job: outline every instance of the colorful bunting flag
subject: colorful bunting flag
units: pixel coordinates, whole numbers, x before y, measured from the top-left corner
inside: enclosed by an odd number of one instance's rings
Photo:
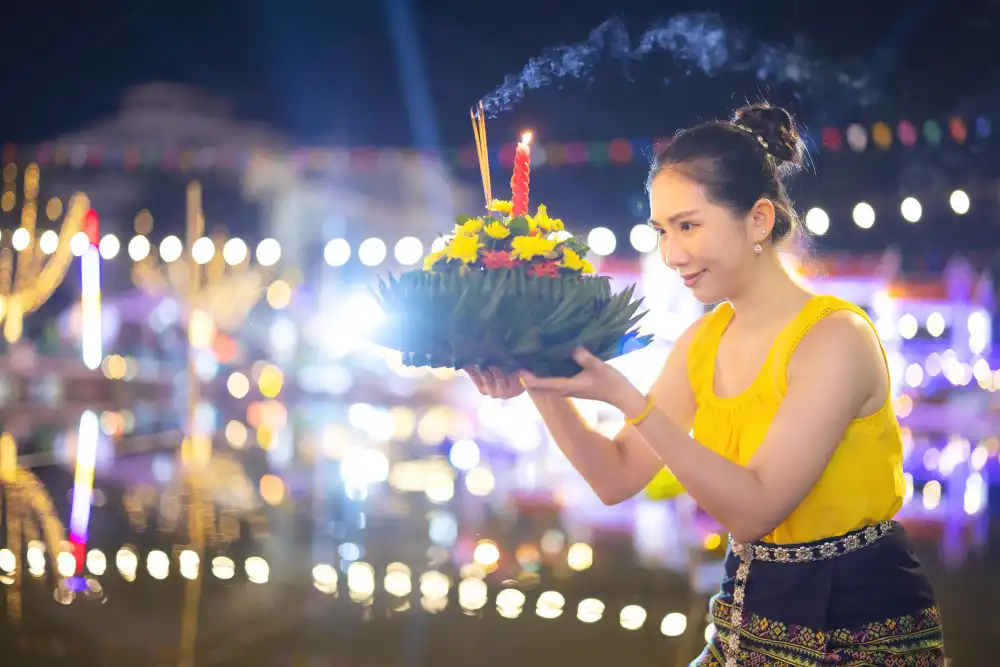
[[[279,154],[233,147],[203,147],[173,151],[144,146],[123,147],[57,142],[33,146],[5,145],[0,156],[1,164],[36,162],[43,166],[70,168],[110,168],[128,171],[147,170],[193,172],[245,170],[255,159],[284,159],[302,171],[329,172],[377,169],[396,163],[441,163],[463,169],[479,169],[474,147],[427,152],[393,148],[302,148]],[[956,116],[943,122],[932,118],[919,125],[904,119],[892,126],[885,122],[821,128],[818,135],[809,137],[810,146],[829,152],[849,151],[859,153],[874,150],[886,151],[898,146],[909,148],[921,145],[937,146],[947,143],[958,146],[987,139],[991,134],[991,120],[983,115],[970,122]],[[615,138],[610,141],[574,141],[532,145],[532,167],[590,166],[646,164],[651,154],[667,143],[670,138],[642,139]],[[491,160],[503,167],[512,167],[515,145],[511,143],[492,150]]]

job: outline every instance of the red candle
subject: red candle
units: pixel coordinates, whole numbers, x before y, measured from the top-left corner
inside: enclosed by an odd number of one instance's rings
[[[522,141],[517,144],[514,163],[514,172],[511,180],[512,202],[512,217],[528,214],[530,170],[530,143],[532,136],[530,132],[525,132],[522,137]]]

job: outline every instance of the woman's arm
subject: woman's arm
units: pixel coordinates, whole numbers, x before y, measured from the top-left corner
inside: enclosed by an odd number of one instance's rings
[[[762,444],[745,467],[718,454],[689,437],[687,425],[674,423],[667,411],[656,408],[635,428],[700,505],[725,526],[737,541],[755,541],[767,535],[799,505],[818,480],[849,425],[877,393],[884,402],[889,390],[881,349],[871,327],[858,316],[846,311],[831,314],[815,325],[800,343],[789,366],[789,388]],[[645,408],[646,398],[634,388],[617,406],[627,415],[636,416]]]
[[[553,392],[542,390],[529,390],[529,395],[543,419],[553,439],[574,467],[588,483],[603,502],[609,505],[616,504],[634,496],[645,488],[663,467],[663,462],[636,428],[626,425],[613,439],[599,434],[586,425],[571,400]],[[687,375],[687,354],[690,343],[702,320],[698,320],[686,331],[673,347],[659,376],[650,389],[649,394],[671,422],[686,430],[690,430],[696,408],[695,401]]]

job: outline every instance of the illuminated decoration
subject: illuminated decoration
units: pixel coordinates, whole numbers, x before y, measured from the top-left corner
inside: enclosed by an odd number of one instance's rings
[[[102,339],[101,282],[101,264],[99,226],[97,213],[92,209],[86,214],[83,224],[83,230],[89,242],[81,257],[81,351],[84,364],[92,370],[99,368],[103,358]]]
[[[81,417],[77,441],[76,462],[70,519],[70,542],[73,546],[76,565],[75,573],[78,577],[83,575],[93,492],[93,485],[100,431],[100,425],[96,415],[88,409]]]
[[[62,282],[73,258],[71,241],[80,229],[86,213],[90,208],[86,195],[78,194],[73,196],[63,218],[58,233],[51,230],[41,234],[37,233],[38,203],[40,172],[37,164],[31,163],[25,170],[23,180],[20,227],[10,234],[11,247],[0,248],[0,319],[3,323],[3,336],[10,343],[18,341],[23,334],[23,318],[43,305]],[[0,207],[4,212],[13,211],[18,200],[17,181],[18,168],[16,164],[4,160],[2,194],[0,198]],[[63,208],[59,206],[46,211],[51,219],[57,220]]]
[[[187,497],[187,537],[189,544],[182,555],[187,557],[186,589],[181,631],[181,666],[193,666],[201,588],[200,565],[204,557],[208,529],[212,528],[212,541],[223,532],[226,536],[219,541],[226,543],[239,533],[238,522],[232,518],[220,520],[219,530],[215,530],[214,510],[205,497],[205,487],[212,478],[212,445],[210,429],[199,416],[201,385],[197,372],[196,353],[213,350],[219,330],[232,329],[241,324],[263,295],[270,268],[280,259],[280,246],[267,240],[258,245],[256,266],[252,266],[249,249],[242,240],[206,237],[201,184],[195,180],[187,186],[186,199],[187,224],[185,242],[171,235],[161,242],[159,254],[166,267],[161,266],[149,251],[148,241],[136,246],[145,252],[134,258],[133,281],[151,295],[175,297],[185,307],[188,331],[187,402],[185,434],[180,453],[184,486],[182,493]],[[217,479],[230,480],[231,475],[219,475]]]
[[[168,265],[163,268],[150,251],[138,258],[133,265],[133,281],[143,290],[154,296],[174,296],[186,308],[189,349],[187,368],[188,405],[186,436],[198,440],[209,437],[196,423],[196,412],[200,399],[200,384],[197,374],[195,351],[211,349],[218,331],[238,327],[264,294],[264,288],[270,269],[280,256],[280,247],[272,247],[265,241],[257,247],[257,266],[252,266],[249,249],[240,239],[212,238],[205,236],[205,221],[202,206],[202,190],[200,182],[194,181],[187,186],[187,219],[186,242],[182,243],[177,237],[169,236],[160,244],[160,258]]]
[[[42,165],[63,168],[111,168],[129,171],[159,170],[186,173],[220,171],[242,171],[265,151],[240,149],[232,146],[216,146],[178,150],[149,145],[124,147],[89,143],[58,142],[26,147],[8,143],[3,150],[4,162],[29,159]],[[824,150],[862,152],[872,149],[887,150],[895,146],[909,148],[917,146],[964,145],[989,138],[992,132],[992,119],[984,115],[973,118],[953,117],[945,119],[934,118],[919,122],[904,119],[891,124],[883,121],[820,128],[814,143]],[[290,152],[281,161],[301,171],[325,173],[372,169],[387,159],[440,162],[471,169],[477,167],[477,155],[473,146],[426,153],[410,150],[359,147],[355,148],[301,148]],[[665,138],[645,138],[554,142],[533,147],[532,166],[630,165],[647,162],[648,147],[665,145],[670,140]],[[489,155],[504,166],[513,166],[516,150],[516,144],[506,144]]]
[[[189,320],[207,316],[203,321],[206,326],[228,329],[238,326],[263,295],[270,269],[280,256],[280,248],[273,248],[265,241],[258,247],[256,264],[252,263],[250,252],[244,242],[219,235],[212,237],[205,236],[205,221],[202,209],[202,191],[200,183],[195,181],[187,187],[187,238],[183,243],[177,237],[169,236],[160,244],[160,259],[168,265],[164,268],[151,252],[145,252],[133,265],[133,279],[137,286],[153,296],[177,296],[187,307]],[[197,341],[206,338],[201,333],[193,332],[193,339]]]
[[[0,552],[0,568],[6,576],[12,577],[13,582],[5,588],[7,613],[13,620],[20,620],[22,611],[21,598],[21,587],[25,569],[36,579],[46,575],[46,551],[53,562],[62,554],[65,540],[65,531],[46,488],[30,470],[17,465],[17,445],[11,433],[5,432],[0,435],[0,491],[2,495],[2,515],[5,541]],[[57,564],[50,561],[50,566]]]

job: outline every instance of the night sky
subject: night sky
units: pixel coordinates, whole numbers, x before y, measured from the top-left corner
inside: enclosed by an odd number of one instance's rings
[[[618,62],[600,62],[590,82],[570,79],[532,94],[493,125],[503,132],[528,123],[551,139],[605,139],[617,136],[659,136],[700,118],[724,115],[744,100],[766,96],[799,112],[803,122],[843,124],[855,120],[996,111],[998,49],[992,36],[1000,27],[998,0],[863,2],[623,2],[568,5],[552,2],[377,1],[370,4],[306,0],[99,0],[76,3],[46,1],[10,3],[0,19],[4,105],[0,106],[3,139],[34,141],[71,131],[113,113],[125,88],[147,81],[166,80],[202,85],[234,100],[241,116],[263,119],[288,132],[301,144],[410,145],[421,139],[411,131],[409,104],[394,44],[392,25],[410,25],[423,63],[416,66],[433,115],[431,135],[446,145],[469,142],[467,108],[549,45],[582,40],[606,18],[621,17],[634,39],[649,23],[692,11],[714,11],[748,42],[799,50],[826,67],[843,67],[881,93],[880,99],[866,108],[850,97],[829,92],[812,98],[723,66],[714,76],[689,75],[669,55],[657,54],[630,66],[627,77]]]
[[[973,253],[975,263],[999,270],[1000,128],[1000,0],[935,1],[929,0],[815,2],[624,2],[568,5],[542,1],[477,2],[389,0],[349,5],[328,0],[98,0],[74,4],[45,0],[14,5],[0,16],[3,98],[0,108],[0,142],[29,144],[65,135],[115,115],[124,91],[143,82],[162,81],[194,84],[232,101],[238,117],[271,125],[298,146],[458,147],[472,144],[468,108],[518,76],[533,57],[556,55],[555,65],[581,63],[581,51],[558,46],[585,43],[593,30],[611,19],[602,48],[585,55],[581,76],[560,78],[533,91],[488,123],[491,149],[512,141],[524,127],[535,129],[539,142],[631,140],[640,148],[695,122],[729,116],[737,106],[764,98],[794,111],[812,155],[809,172],[791,185],[798,208],[824,207],[835,221],[816,249],[873,252],[896,246],[918,270],[938,271],[954,252]],[[601,223],[624,233],[646,217],[643,156],[629,166],[537,169],[531,188],[563,216],[585,226]],[[971,138],[977,117],[992,118],[992,134],[960,144],[953,141],[863,152],[822,150],[822,128],[910,120],[919,128],[930,117],[946,124],[955,115],[969,121]],[[642,37],[654,26],[673,27],[672,50],[656,49],[638,58]],[[859,230],[849,219],[857,201],[869,201],[881,216],[874,230]],[[901,218],[898,203],[909,194],[921,198],[927,222],[915,227]],[[967,190],[973,202],[970,215],[956,216],[946,202],[955,187]],[[459,170],[456,175],[475,186],[478,173]]]

